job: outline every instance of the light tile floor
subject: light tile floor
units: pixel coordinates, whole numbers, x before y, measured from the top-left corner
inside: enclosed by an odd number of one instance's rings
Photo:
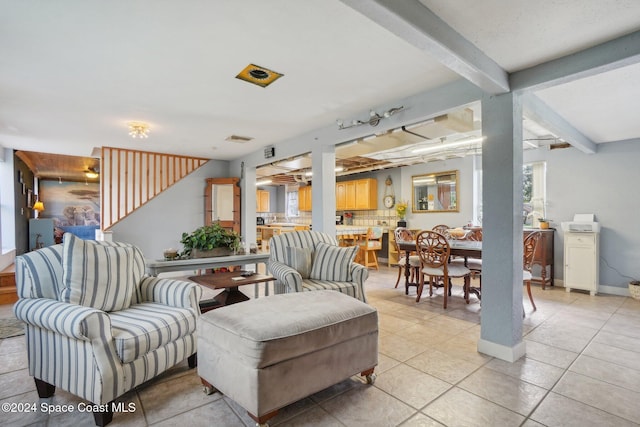
[[[448,310],[443,310],[441,294],[415,303],[415,287],[407,297],[402,286],[394,290],[397,269],[382,268],[379,272],[371,271],[367,286],[369,302],[379,310],[380,336],[378,378],[374,386],[368,386],[357,376],[286,407],[269,423],[273,426],[624,426],[640,425],[640,301],[608,295],[591,296],[580,292],[567,293],[561,288],[533,289],[538,310],[533,313],[526,297],[524,327],[527,355],[513,364],[477,353],[476,346],[480,331],[480,304],[475,299],[467,306],[460,295],[460,287],[455,286]],[[135,404],[135,412],[114,414],[113,426],[205,426],[239,426],[255,425],[240,406],[218,393],[208,396],[202,393],[197,373],[183,364],[121,397],[119,401]],[[78,404],[77,398],[59,389],[51,399],[38,399],[32,379],[28,374],[24,337],[0,340],[0,402]],[[92,415],[85,413],[53,413],[48,415],[38,411],[34,413],[0,413],[0,425],[77,426],[93,425]],[[10,316],[10,306],[0,306],[0,317]],[[243,290],[253,296],[253,287]],[[206,297],[218,292],[205,290]]]

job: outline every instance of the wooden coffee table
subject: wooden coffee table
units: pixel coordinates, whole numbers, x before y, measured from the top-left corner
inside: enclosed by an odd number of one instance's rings
[[[210,300],[205,300],[201,301],[201,311],[207,310],[244,301],[249,300],[249,297],[240,291],[238,287],[244,285],[255,284],[273,281],[276,279],[273,276],[261,274],[256,274],[246,277],[241,276],[241,271],[191,276],[189,279],[204,286],[214,289],[225,289],[212,299],[219,304],[215,304]]]

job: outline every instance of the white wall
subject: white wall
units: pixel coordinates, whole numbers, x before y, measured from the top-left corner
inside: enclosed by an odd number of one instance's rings
[[[640,180],[640,140],[599,144],[597,154],[585,154],[573,148],[560,150],[533,150],[525,152],[524,162],[531,162],[541,160],[547,160],[547,197],[548,201],[547,214],[556,230],[555,249],[556,278],[563,278],[563,234],[559,224],[564,221],[570,221],[575,213],[595,213],[597,221],[601,224],[599,272],[601,291],[607,293],[626,294],[629,278],[640,279],[640,222],[638,221],[640,209],[640,191],[638,187]]]
[[[14,192],[15,184],[13,157],[13,150],[6,148],[0,147],[0,245],[0,270],[2,270],[14,262],[15,256],[15,205]]]
[[[112,227],[114,241],[125,241],[136,245],[141,248],[146,258],[161,259],[165,248],[174,248],[182,251],[181,237],[183,232],[190,232],[203,225],[205,216],[204,211],[205,179],[209,178],[222,177],[229,177],[229,162],[212,160],[207,163],[172,186],[124,219]]]

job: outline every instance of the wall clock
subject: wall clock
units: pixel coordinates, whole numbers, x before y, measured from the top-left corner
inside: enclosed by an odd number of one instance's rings
[[[392,181],[390,177],[388,177],[385,182],[385,190],[383,199],[383,203],[385,207],[390,209],[394,206],[395,202],[395,198],[393,192]]]

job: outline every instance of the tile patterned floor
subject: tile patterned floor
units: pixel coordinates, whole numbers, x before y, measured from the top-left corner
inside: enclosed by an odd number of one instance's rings
[[[354,377],[289,406],[269,423],[273,426],[562,426],[640,426],[640,302],[629,298],[602,295],[594,297],[578,292],[567,293],[562,289],[533,289],[538,310],[533,313],[526,297],[524,327],[527,356],[512,364],[480,354],[475,349],[480,332],[480,306],[476,299],[467,306],[460,296],[460,287],[455,286],[448,310],[442,310],[442,296],[424,297],[418,305],[414,301],[415,288],[405,297],[403,288],[393,289],[397,270],[383,268],[378,272],[371,272],[367,285],[369,302],[379,310],[380,330],[378,378],[374,386],[368,386],[358,377]],[[249,426],[254,424],[241,407],[218,392],[208,397],[202,393],[197,373],[183,364],[121,397],[120,401],[136,403],[136,412],[114,414],[113,426],[206,426]],[[0,402],[78,404],[78,398],[59,390],[53,398],[39,400],[27,370],[24,337],[0,340]],[[70,414],[0,414],[0,426],[67,426],[93,425],[92,415],[77,413]],[[0,306],[0,317],[10,316],[10,306]],[[253,296],[253,288],[246,288],[245,293]],[[216,293],[206,289],[205,296]]]

